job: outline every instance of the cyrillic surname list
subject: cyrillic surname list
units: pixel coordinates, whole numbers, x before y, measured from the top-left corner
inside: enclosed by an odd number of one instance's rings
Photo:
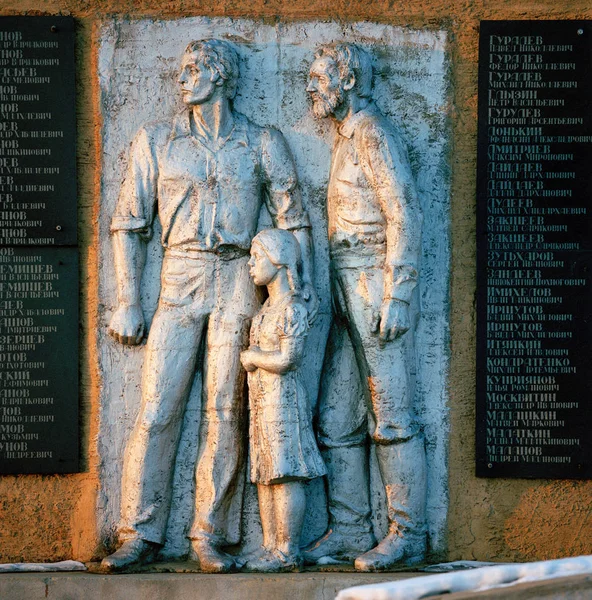
[[[51,346],[59,342],[59,322],[67,317],[60,294],[60,276],[52,264],[44,260],[43,255],[15,253],[14,248],[0,248],[0,460],[53,459],[51,435],[47,435],[56,421],[54,398],[49,391],[51,387],[47,364],[43,359],[39,360]]]
[[[46,98],[48,88],[57,84],[53,80],[60,67],[60,59],[57,55],[60,43],[60,37],[47,41],[29,39],[20,31],[0,31],[0,245],[53,245],[56,238],[39,233],[44,217],[50,208],[51,196],[60,190],[55,178],[60,175],[59,158],[56,154],[55,140],[64,139],[64,130],[55,124],[54,113]]]
[[[0,473],[73,473],[78,467],[78,266],[76,240],[75,99],[74,94],[74,22],[68,17],[0,17]]]
[[[572,223],[587,216],[585,203],[574,196],[573,184],[577,176],[572,164],[579,146],[592,144],[592,136],[578,135],[578,127],[584,123],[583,115],[565,113],[569,96],[565,91],[577,89],[576,60],[573,44],[552,44],[542,35],[513,36],[489,35],[488,93],[487,100],[487,207],[486,458],[491,469],[501,463],[529,463],[570,464],[573,447],[579,446],[581,440],[566,433],[566,423],[580,407],[580,399],[565,397],[558,382],[576,373],[569,342],[574,337],[574,314],[561,308],[566,296],[582,293],[587,280],[569,273],[566,256],[579,250],[580,244],[569,236]]]

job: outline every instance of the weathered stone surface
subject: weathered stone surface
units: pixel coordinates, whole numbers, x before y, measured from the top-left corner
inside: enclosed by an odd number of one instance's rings
[[[451,131],[452,162],[451,247],[452,253],[450,365],[450,507],[447,525],[442,531],[448,538],[448,559],[529,560],[592,553],[592,520],[588,517],[592,482],[531,480],[488,481],[474,477],[475,320],[474,307],[475,277],[475,218],[477,53],[479,24],[481,19],[592,19],[592,5],[582,0],[519,0],[509,3],[475,0],[455,4],[447,0],[377,0],[364,4],[331,0],[313,0],[303,3],[280,0],[196,0],[189,4],[184,0],[105,0],[99,3],[86,0],[44,0],[43,14],[70,14],[76,18],[78,143],[77,148],[82,294],[81,382],[82,448],[85,473],[67,476],[4,477],[0,479],[3,537],[0,552],[3,561],[63,559],[73,556],[85,560],[105,552],[101,545],[106,536],[95,529],[97,498],[100,511],[107,501],[98,491],[99,458],[97,448],[100,385],[95,335],[106,324],[103,311],[99,321],[98,275],[103,263],[99,260],[97,219],[101,193],[100,179],[102,142],[97,76],[98,32],[103,20],[119,13],[134,19],[198,16],[247,18],[267,23],[339,19],[346,28],[362,19],[381,22],[383,26],[447,31],[450,35]],[[0,8],[1,15],[39,14],[39,0],[4,0]],[[113,413],[114,428],[119,420],[129,424],[129,415]]]
[[[425,428],[428,450],[429,479],[428,518],[432,549],[442,551],[446,500],[446,363],[448,251],[447,229],[448,191],[446,156],[446,118],[445,37],[442,33],[412,32],[366,23],[346,27],[328,22],[270,26],[248,21],[216,19],[187,19],[167,22],[139,21],[113,21],[104,26],[99,61],[104,127],[103,199],[99,218],[102,264],[100,295],[105,305],[104,321],[109,320],[115,307],[115,282],[108,226],[127,162],[129,143],[141,124],[156,120],[170,121],[180,107],[175,91],[179,54],[189,41],[206,37],[229,38],[240,52],[241,73],[234,107],[260,125],[277,127],[284,134],[294,155],[304,203],[310,215],[316,254],[316,285],[321,304],[319,316],[309,334],[303,369],[308,375],[305,383],[310,399],[316,399],[328,326],[331,318],[325,204],[330,152],[334,132],[332,127],[314,121],[306,95],[306,79],[317,45],[333,41],[352,41],[370,49],[376,60],[375,99],[381,111],[396,122],[410,153],[411,168],[424,217],[424,227],[419,294],[413,301],[413,314],[419,314],[415,350],[410,343],[407,347],[416,405]],[[113,343],[100,328],[99,333],[103,382],[100,450],[102,457],[102,488],[99,512],[103,537],[110,537],[119,519],[121,463],[129,432],[138,411],[143,347],[125,348]],[[193,509],[193,470],[198,444],[201,377],[198,371],[189,399],[176,466],[172,509],[163,556],[178,557],[187,553],[186,529],[191,525]],[[326,503],[320,478],[308,485],[308,508],[302,543],[320,536],[326,525]],[[143,309],[150,322],[158,296],[161,247],[157,230],[149,249],[143,288]],[[260,527],[251,487],[248,491],[242,530],[246,553],[260,543]],[[383,487],[374,462],[372,469],[376,537],[383,537],[387,526]],[[356,372],[351,381],[353,388],[360,386]],[[262,216],[260,226],[269,226],[269,217]]]
[[[0,577],[0,597],[7,600],[77,600],[81,599],[90,600],[215,600],[290,600],[302,598],[308,600],[333,600],[337,592],[346,587],[363,583],[392,580],[393,576],[379,575],[335,573],[308,573],[302,574],[267,575],[243,574],[227,575],[184,574],[90,575],[86,574],[70,575],[35,575],[29,574],[11,575],[7,574]],[[415,575],[405,574],[399,576],[406,578]]]
[[[83,599],[88,600],[161,600],[234,600],[291,600],[298,598],[309,600],[333,600],[339,591],[349,586],[416,577],[418,574],[380,575],[333,573],[305,573],[307,574],[262,575],[246,574],[217,576],[198,574],[155,574],[102,576],[85,574],[67,575],[26,574],[12,575],[6,574],[0,577],[0,597],[10,600]],[[478,592],[462,592],[430,597],[434,600],[588,600],[592,593],[592,575],[580,575],[544,582],[526,583],[508,588]]]

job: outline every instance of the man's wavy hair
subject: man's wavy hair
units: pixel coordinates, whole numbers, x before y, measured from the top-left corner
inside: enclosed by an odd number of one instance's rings
[[[343,43],[345,44],[333,44],[321,46],[315,54],[315,58],[329,57],[336,63],[341,81],[345,82],[350,75],[354,75],[355,83],[354,88],[360,97],[369,98],[372,96],[373,81],[373,72],[372,59],[370,54],[355,44]]]
[[[216,39],[208,39],[191,42],[186,48],[185,53],[196,53],[200,61],[214,73],[218,73],[220,77],[224,82],[226,97],[232,99],[235,97],[239,74],[239,59],[238,54],[231,44],[225,41]]]

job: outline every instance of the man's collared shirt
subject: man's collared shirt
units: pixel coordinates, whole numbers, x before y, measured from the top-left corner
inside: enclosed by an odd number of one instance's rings
[[[385,298],[396,298],[408,302],[416,282],[421,240],[421,210],[405,148],[394,127],[380,112],[373,103],[343,121],[339,128],[333,152],[328,193],[329,239],[331,253],[337,264],[346,264],[356,257],[383,261],[385,270]]]
[[[275,129],[259,127],[237,112],[233,114],[234,124],[230,133],[214,147],[204,136],[191,133],[189,109],[184,109],[171,124],[161,123],[149,124],[140,129],[132,145],[129,167],[111,224],[111,231],[134,231],[149,237],[154,217],[158,213],[162,228],[162,245],[166,248],[180,247],[185,249],[215,252],[227,248],[248,251],[256,231],[262,203],[265,200],[275,226],[291,230],[310,226],[308,217],[302,206],[293,159],[282,134]]]

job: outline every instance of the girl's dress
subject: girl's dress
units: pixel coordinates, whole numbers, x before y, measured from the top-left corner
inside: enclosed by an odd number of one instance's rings
[[[298,370],[291,370],[279,375],[259,368],[248,374],[250,409],[250,440],[251,482],[263,484],[274,484],[315,478],[326,474],[326,469],[318,448],[312,428],[312,414],[306,391],[300,379]],[[298,295],[288,294],[273,306],[267,301],[253,321],[249,342],[265,351],[279,351],[281,339],[286,337],[305,338],[308,332],[307,307]]]

